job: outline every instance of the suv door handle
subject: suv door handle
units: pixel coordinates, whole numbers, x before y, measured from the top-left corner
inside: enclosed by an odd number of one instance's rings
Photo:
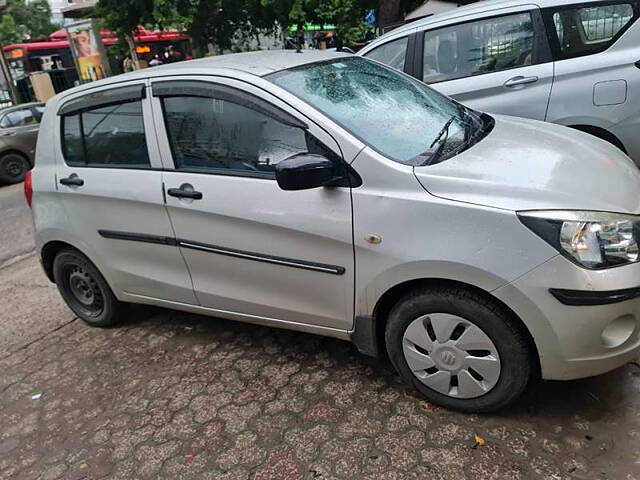
[[[60,184],[67,186],[82,186],[84,185],[84,181],[80,178],[79,178],[76,173],[72,174],[68,177],[59,179]]]
[[[195,191],[190,184],[184,184],[177,188],[171,188],[167,190],[168,195],[173,197],[180,198],[184,198],[196,200],[199,200],[203,198],[203,194],[199,191]]]
[[[536,82],[540,79],[536,76],[525,77],[523,76],[518,76],[508,79],[504,84],[504,86],[509,88],[527,84]]]

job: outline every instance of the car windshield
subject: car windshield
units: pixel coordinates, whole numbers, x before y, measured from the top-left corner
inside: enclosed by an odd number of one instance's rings
[[[269,80],[310,104],[377,151],[394,160],[405,164],[422,165],[437,163],[451,157],[475,143],[489,131],[493,121],[489,116],[479,114],[451,100],[418,81],[385,66],[362,58],[353,57],[310,64],[274,73],[267,76]]]

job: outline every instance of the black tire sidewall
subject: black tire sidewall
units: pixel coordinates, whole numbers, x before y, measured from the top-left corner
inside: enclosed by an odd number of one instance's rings
[[[11,184],[18,183],[23,181],[30,166],[27,160],[21,155],[17,153],[8,153],[0,157],[0,182],[6,184]],[[7,171],[9,161],[16,161],[21,163],[22,167],[21,173],[17,176],[12,175]]]
[[[71,310],[80,318],[89,325],[99,327],[108,327],[117,323],[120,310],[120,303],[115,297],[112,291],[103,277],[98,270],[89,259],[78,251],[67,249],[58,253],[54,259],[53,268],[54,279],[61,295]],[[71,265],[77,265],[86,270],[95,281],[101,291],[104,303],[102,311],[97,315],[88,315],[83,311],[75,306],[75,301],[69,287],[69,282],[65,270]]]
[[[385,338],[387,349],[391,362],[404,380],[418,390],[431,402],[444,407],[467,412],[488,412],[497,410],[517,399],[526,388],[532,376],[532,356],[526,337],[504,308],[485,299],[463,290],[451,289],[435,290],[413,293],[403,299],[391,310],[386,327]],[[442,394],[427,387],[412,373],[405,360],[402,346],[404,333],[409,324],[421,316],[435,313],[446,313],[459,316],[476,325],[486,333],[497,348],[501,364],[501,372],[498,382],[492,390],[480,397],[468,399],[459,399]]]

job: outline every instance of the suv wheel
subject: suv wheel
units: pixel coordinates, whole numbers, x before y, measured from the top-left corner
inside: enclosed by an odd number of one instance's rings
[[[21,155],[17,153],[9,153],[0,157],[0,183],[11,184],[18,183],[23,181],[27,172],[29,169],[29,165],[26,159]]]
[[[508,312],[500,305],[464,288],[453,287],[428,289],[413,292],[401,299],[390,312],[386,328],[385,338],[388,353],[393,364],[403,379],[418,390],[431,402],[445,407],[468,412],[487,412],[496,410],[516,400],[526,388],[534,370],[534,358],[527,337]]]
[[[70,309],[84,321],[91,326],[104,327],[113,326],[118,320],[123,306],[116,298],[101,274],[86,256],[73,249],[65,249],[58,253],[54,259],[53,268],[54,278],[60,292]]]

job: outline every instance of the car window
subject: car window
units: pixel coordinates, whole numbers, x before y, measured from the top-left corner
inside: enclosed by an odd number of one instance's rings
[[[476,123],[476,114],[435,91],[422,83],[395,70],[360,57],[342,59],[305,65],[274,73],[266,76],[272,82],[297,96],[342,126],[371,147],[389,158],[405,164],[422,165],[434,154],[432,148],[440,139],[444,140],[443,154],[438,157],[441,161],[454,155],[479,140],[482,133],[488,131]]]
[[[7,113],[2,120],[2,128],[15,127],[26,126],[35,124],[39,123],[31,109],[22,109]]]
[[[530,12],[490,18],[425,32],[423,54],[423,82],[433,83],[531,65],[535,62],[534,54],[535,32]]]
[[[33,109],[37,122],[40,123],[43,115],[44,113],[45,107],[43,106],[34,106]]]
[[[9,128],[12,126],[10,121],[9,120],[7,115],[4,115],[0,120],[0,128]]]
[[[279,162],[296,154],[309,152],[325,154],[325,151],[317,151],[318,146],[303,129],[282,123],[266,114],[227,100],[189,96],[171,96],[162,99],[167,131],[171,146],[176,169],[218,173],[256,174],[270,176],[275,176],[275,167]]]
[[[143,120],[142,105],[140,101],[133,101],[90,109],[63,116],[63,153],[67,164],[73,166],[139,168],[149,168],[150,164],[146,142]]]
[[[637,17],[631,3],[616,3],[614,4],[602,4],[595,6],[585,6],[577,8],[566,8],[553,12],[553,26],[557,35],[559,47],[559,58],[568,58],[598,53],[607,49],[615,40],[616,36],[633,23]]]
[[[407,51],[408,37],[404,37],[399,39],[391,41],[366,53],[364,56],[372,60],[378,61],[396,69],[403,70]]]

